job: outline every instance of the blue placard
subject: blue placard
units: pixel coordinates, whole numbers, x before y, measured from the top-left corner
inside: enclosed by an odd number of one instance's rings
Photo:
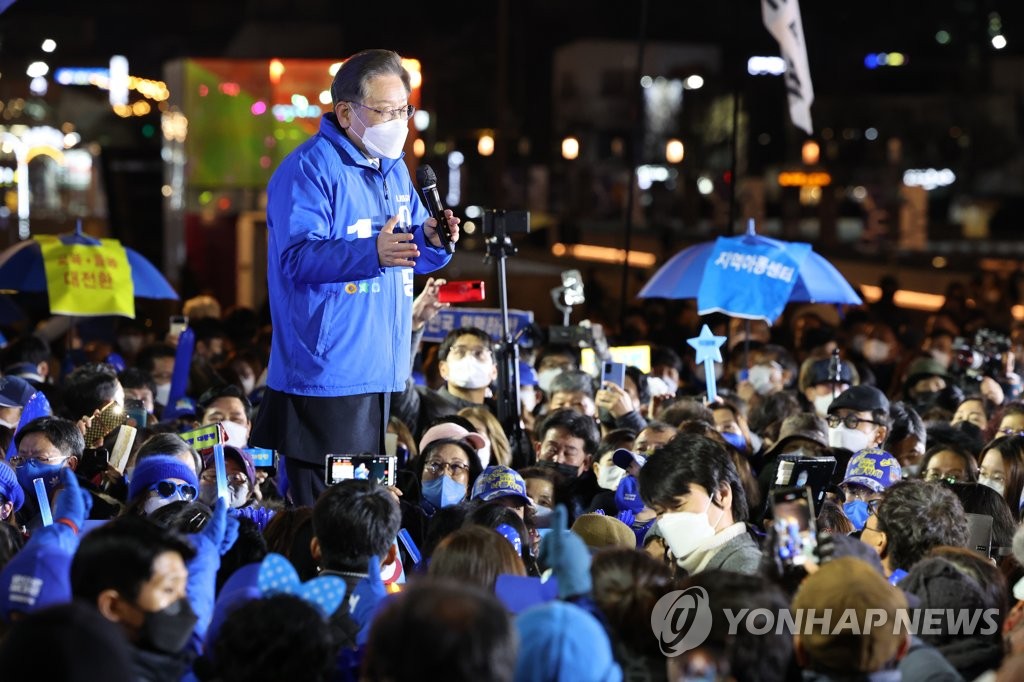
[[[271,449],[252,447],[248,447],[243,449],[252,459],[254,467],[261,468],[275,468],[275,451]]]
[[[810,244],[743,237],[719,237],[706,263],[697,298],[699,315],[721,312],[734,317],[764,320],[771,325],[781,314],[797,281],[802,263],[811,249]]]
[[[427,323],[422,340],[430,342],[441,342],[449,332],[455,329],[467,327],[476,327],[485,331],[495,340],[499,340],[502,335],[502,318],[500,309],[478,308],[450,308],[438,312],[436,316]],[[532,311],[526,311],[510,309],[508,312],[510,332],[514,335],[523,328],[533,323],[534,315]]]

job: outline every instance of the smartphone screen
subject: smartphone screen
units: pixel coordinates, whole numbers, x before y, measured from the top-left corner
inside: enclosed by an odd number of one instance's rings
[[[813,556],[816,545],[816,526],[811,488],[805,486],[801,488],[790,488],[778,489],[772,492],[773,523],[776,534],[776,550],[781,561],[788,565],[803,565]]]
[[[624,363],[606,361],[602,363],[601,381],[602,385],[606,382],[613,383],[618,386],[624,388],[625,376],[625,371],[626,367]]]
[[[146,411],[144,402],[140,399],[126,398],[124,407],[125,415],[130,418],[135,422],[137,428],[142,429],[146,427],[148,415]]]
[[[118,427],[126,423],[126,416],[124,412],[124,408],[118,403],[112,401],[105,405],[102,409],[92,420],[90,425],[87,429],[85,435],[86,446],[90,446],[94,443],[104,438]]]
[[[325,483],[330,486],[349,479],[376,481],[380,485],[393,486],[395,482],[396,463],[397,457],[386,455],[327,455],[325,465]]]
[[[174,315],[169,318],[169,333],[173,336],[180,336],[188,326],[188,317],[181,315]]]

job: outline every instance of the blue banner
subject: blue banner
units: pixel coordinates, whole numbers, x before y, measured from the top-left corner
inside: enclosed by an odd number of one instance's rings
[[[798,280],[800,268],[811,249],[809,244],[740,236],[742,237],[719,237],[705,265],[697,299],[699,315],[721,312],[734,317],[749,319],[763,319],[770,325],[780,316]]]
[[[500,309],[472,308],[461,309],[451,308],[439,311],[437,315],[427,323],[424,333],[423,340],[430,342],[441,342],[449,332],[455,329],[465,327],[477,327],[488,333],[495,340],[500,340],[502,333],[502,319]],[[510,331],[514,335],[521,329],[533,323],[534,315],[532,311],[510,310],[508,311]]]

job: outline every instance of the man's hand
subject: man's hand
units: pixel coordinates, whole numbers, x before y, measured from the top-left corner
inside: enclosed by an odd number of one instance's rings
[[[605,382],[602,388],[597,393],[595,397],[595,404],[600,408],[604,408],[614,417],[618,418],[623,416],[634,410],[633,401],[629,394],[621,387],[616,384],[609,382]]]
[[[437,222],[435,218],[431,217],[424,222],[424,236],[430,243],[436,247],[441,247],[443,246],[437,233]],[[458,217],[455,217],[450,209],[445,209],[444,214],[447,219],[450,237],[450,242],[455,243],[458,241],[460,232],[459,225],[461,221]]]
[[[387,221],[377,238],[377,249],[379,261],[382,267],[415,267],[415,260],[419,255],[418,247],[412,242],[414,235],[406,233],[395,233],[394,229],[398,221],[397,215]]]
[[[428,278],[423,289],[413,302],[413,311],[412,326],[414,331],[420,330],[443,309],[450,307],[449,303],[442,303],[438,301],[438,289],[447,282],[442,278],[436,279]]]

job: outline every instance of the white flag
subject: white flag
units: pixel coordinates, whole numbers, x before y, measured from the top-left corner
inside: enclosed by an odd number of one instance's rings
[[[794,125],[812,134],[810,107],[814,97],[798,0],[762,0],[762,12],[765,26],[779,44],[781,54],[786,64],[785,76],[790,114]]]

